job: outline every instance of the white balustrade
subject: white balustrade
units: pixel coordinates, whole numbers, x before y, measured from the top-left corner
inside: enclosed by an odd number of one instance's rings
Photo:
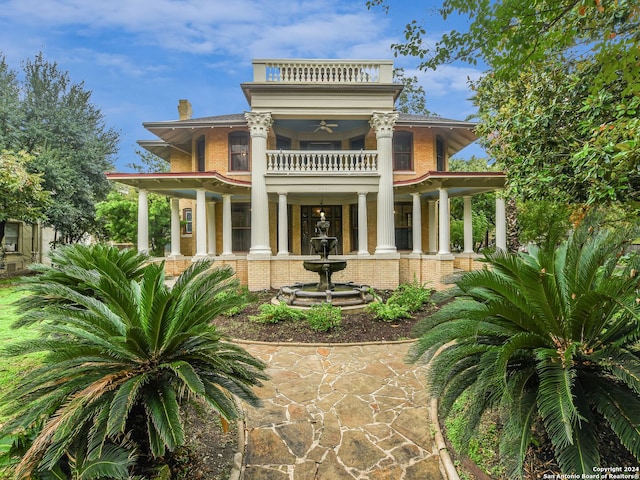
[[[363,83],[367,84],[388,83],[392,82],[393,63],[385,61],[361,61],[357,60],[349,61],[321,60],[254,60],[254,82],[302,83],[319,83],[326,84]]]
[[[283,150],[269,150],[267,154],[267,173],[312,173],[316,172],[344,174],[357,173],[377,173],[377,150],[315,151]]]

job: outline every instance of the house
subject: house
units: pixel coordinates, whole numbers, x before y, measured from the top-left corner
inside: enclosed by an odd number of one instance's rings
[[[49,242],[52,238],[53,230],[50,228],[44,227],[39,223],[29,223],[17,220],[9,219],[5,225],[4,236],[0,245],[0,277],[5,276],[9,276],[23,272],[28,269],[29,265],[34,262],[40,263],[48,262],[48,254],[50,250]]]
[[[393,106],[403,87],[392,82],[392,61],[352,60],[275,60],[253,60],[253,81],[240,84],[250,108],[244,113],[192,119],[192,106],[187,100],[179,100],[179,120],[143,123],[144,127],[159,139],[138,142],[144,148],[170,162],[170,172],[151,174],[111,173],[107,177],[139,189],[138,250],[148,251],[147,192],[159,193],[171,198],[171,249],[165,265],[169,275],[179,274],[194,260],[211,256],[219,264],[231,264],[240,280],[254,291],[317,280],[317,275],[303,269],[302,260],[311,254],[309,244],[322,210],[331,224],[329,233],[338,238],[337,256],[348,261],[346,269],[334,275],[337,281],[352,281],[391,290],[403,282],[417,280],[441,289],[443,282],[455,269],[469,270],[478,267],[471,240],[471,204],[473,195],[504,188],[504,174],[492,172],[448,172],[448,158],[475,140],[474,123],[429,116],[401,114]],[[451,254],[449,236],[449,197],[465,197],[465,245],[462,254]],[[496,240],[498,247],[506,248],[503,199],[496,202]]]

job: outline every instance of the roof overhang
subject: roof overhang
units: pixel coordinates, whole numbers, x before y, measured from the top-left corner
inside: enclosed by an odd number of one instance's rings
[[[107,179],[139,189],[171,197],[195,199],[197,190],[204,189],[208,199],[218,198],[223,194],[246,195],[250,193],[251,185],[249,181],[238,180],[223,176],[215,171],[210,172],[160,173],[106,173]]]
[[[475,133],[476,123],[472,122],[460,121],[444,119],[441,120],[436,117],[425,117],[424,120],[412,115],[405,119],[400,117],[396,124],[397,127],[406,127],[411,128],[416,127],[434,129],[439,129],[446,138],[447,152],[448,156],[452,156],[478,139],[478,137]]]
[[[394,182],[394,192],[397,194],[403,194],[420,193],[423,198],[432,199],[438,199],[439,195],[438,189],[443,188],[447,189],[449,197],[454,197],[469,196],[501,189],[505,187],[505,174],[502,172],[437,172],[431,171],[424,175],[415,179],[398,181]]]

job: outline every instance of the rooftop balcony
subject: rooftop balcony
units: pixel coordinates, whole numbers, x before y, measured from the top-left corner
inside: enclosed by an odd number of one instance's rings
[[[312,83],[319,84],[393,84],[393,62],[381,60],[299,60],[273,59],[253,60],[254,76],[254,82],[265,83],[306,84]]]
[[[267,174],[307,174],[311,173],[334,174],[368,174],[377,173],[377,162],[378,152],[374,150],[347,150],[337,151],[333,150],[321,151],[277,150],[268,150],[267,155]]]

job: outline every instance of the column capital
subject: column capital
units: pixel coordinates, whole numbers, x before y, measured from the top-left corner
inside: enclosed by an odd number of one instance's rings
[[[244,116],[248,123],[249,128],[251,137],[262,137],[266,139],[268,135],[269,130],[273,124],[273,120],[270,112],[245,112]]]
[[[396,112],[374,112],[371,117],[369,122],[372,128],[374,128],[377,138],[392,137],[393,133],[393,129],[397,120],[400,115]]]

